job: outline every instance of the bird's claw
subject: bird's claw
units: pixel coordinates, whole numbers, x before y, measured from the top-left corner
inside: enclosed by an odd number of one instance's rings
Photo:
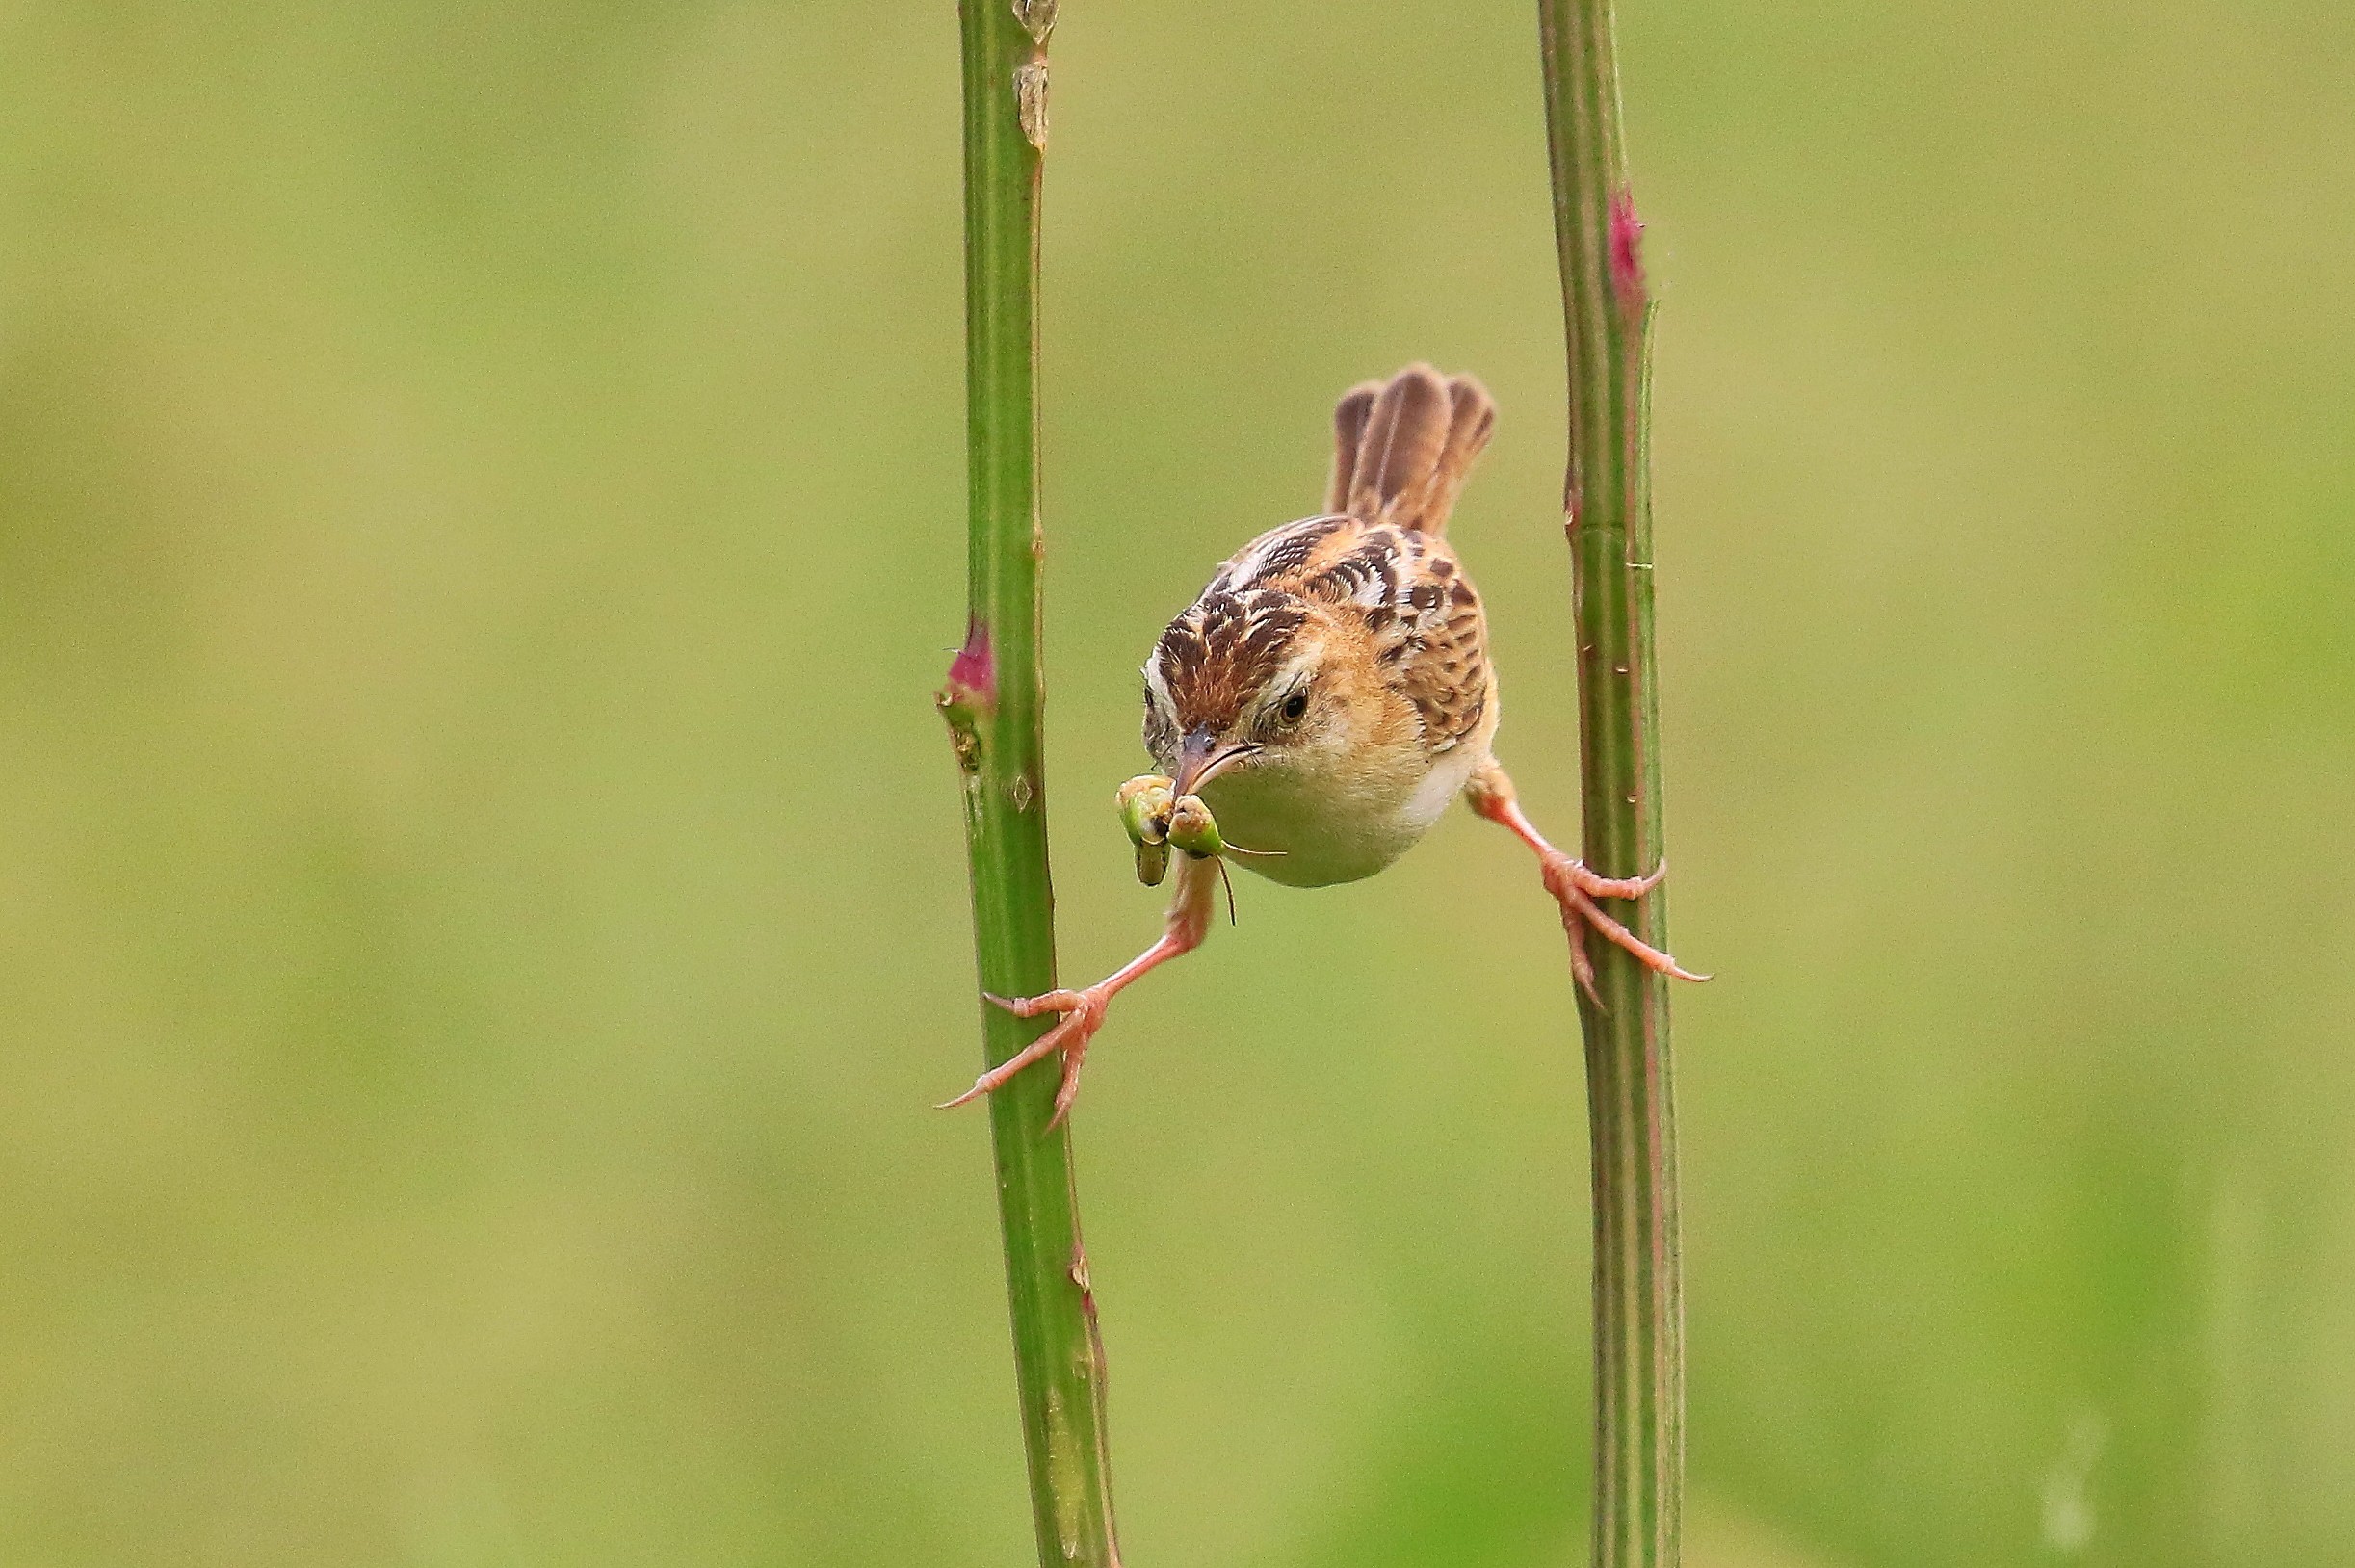
[[[1068,989],[1058,989],[1028,998],[1007,998],[985,992],[981,993],[985,1000],[1017,1017],[1030,1018],[1050,1012],[1068,1013],[1082,1010],[1090,1005],[1084,993]]]
[[[1640,877],[1619,878],[1606,877],[1594,872],[1580,859],[1558,854],[1545,863],[1543,873],[1548,888],[1559,899],[1565,897],[1560,885],[1573,887],[1591,898],[1636,899],[1660,884],[1666,876],[1667,867],[1664,857],[1649,875]]]
[[[1111,993],[1099,986],[1081,990],[1060,989],[1026,998],[1007,998],[984,992],[983,999],[1017,1017],[1030,1018],[1052,1012],[1061,1015],[1058,1023],[1017,1054],[979,1077],[970,1089],[938,1107],[948,1109],[971,1102],[1003,1086],[1024,1068],[1051,1054],[1062,1055],[1062,1072],[1047,1129],[1051,1131],[1066,1117],[1077,1093],[1081,1064],[1087,1046],[1106,1016]]]
[[[1546,855],[1542,870],[1544,884],[1560,904],[1565,930],[1570,940],[1574,979],[1598,1008],[1604,1006],[1594,982],[1594,968],[1584,947],[1585,932],[1591,928],[1654,971],[1681,980],[1703,981],[1712,977],[1683,969],[1669,954],[1641,940],[1629,928],[1604,911],[1595,901],[1600,898],[1637,899],[1658,886],[1667,873],[1664,858],[1648,875],[1618,879],[1599,875],[1577,858],[1556,852]]]

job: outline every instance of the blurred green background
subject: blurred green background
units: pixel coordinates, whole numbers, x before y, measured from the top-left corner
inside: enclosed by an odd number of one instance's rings
[[[947,3],[29,5],[0,11],[0,1562],[47,1565],[1009,1564],[1030,1558],[983,1117],[929,1111],[977,1070],[976,1007],[953,766],[928,697],[962,627],[961,284],[955,19]],[[1943,6],[1629,4],[1622,51],[1659,331],[1659,533],[1677,952],[1722,978],[1680,996],[1695,1568],[2355,1561],[2355,15],[2317,2]],[[1586,1411],[1583,1112],[1558,926],[1519,850],[1464,816],[1375,882],[1308,894],[1243,880],[1241,928],[1131,996],[1100,1041],[1076,1126],[1128,1556],[1138,1564],[1566,1566],[1583,1560]],[[1137,766],[1136,665],[1226,549],[1318,502],[1330,397],[1417,356],[1485,376],[1505,413],[1455,531],[1487,594],[1510,707],[1502,745],[1541,821],[1574,822],[1557,322],[1531,7],[1071,1],[1056,42],[1045,273],[1051,772],[1066,974],[1098,974],[1156,929],[1108,801]]]

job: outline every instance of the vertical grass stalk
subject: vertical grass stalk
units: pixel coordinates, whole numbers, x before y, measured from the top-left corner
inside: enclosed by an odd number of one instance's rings
[[[1610,0],[1539,0],[1549,145],[1567,337],[1569,453],[1564,506],[1573,566],[1585,860],[1606,876],[1645,874],[1662,857],[1648,448],[1649,300],[1639,259],[1640,230],[1625,170]],[[1589,1100],[1594,1217],[1595,1482],[1592,1560],[1597,1568],[1660,1568],[1679,1561],[1683,1460],[1683,1326],[1667,981],[1609,943],[1592,942],[1600,1006],[1580,999]],[[1666,947],[1664,887],[1634,905],[1638,935]]]
[[[1037,424],[1035,399],[1039,201],[1046,121],[1047,45],[1056,0],[961,0],[967,291],[970,614],[967,640],[939,696],[961,770],[981,988],[1002,995],[1033,995],[1057,985],[1043,785]],[[1048,1129],[1056,1075],[1026,1073],[989,1098],[1021,1415],[1041,1563],[1048,1568],[1117,1568],[1105,1434],[1104,1366],[1081,1240],[1068,1132]],[[993,1065],[1015,1054],[1054,1020],[1023,1020],[980,1004],[985,1059]]]

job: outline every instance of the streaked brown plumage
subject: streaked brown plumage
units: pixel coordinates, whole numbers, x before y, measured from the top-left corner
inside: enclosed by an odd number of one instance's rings
[[[1219,567],[1193,605],[1169,623],[1144,666],[1144,742],[1177,796],[1199,793],[1243,867],[1289,885],[1322,886],[1374,875],[1413,846],[1458,794],[1538,853],[1545,884],[1560,903],[1579,983],[1593,992],[1583,936],[1592,928],[1658,970],[1695,980],[1598,907],[1597,898],[1637,898],[1664,875],[1605,879],[1545,842],[1516,805],[1511,781],[1490,752],[1501,711],[1480,599],[1445,533],[1457,496],[1494,429],[1495,405],[1477,379],[1418,364],[1346,393],[1335,410],[1335,457],[1323,512],[1261,534]],[[1197,946],[1207,931],[1217,865],[1184,854],[1164,936],[1143,954],[1098,985],[1001,1004],[1025,1016],[1055,1010],[1062,1022],[1015,1058],[984,1075],[956,1104],[1000,1085],[1027,1063],[1058,1051],[1064,1057],[1058,1115],[1069,1108],[1082,1056],[1112,996],[1150,969]]]

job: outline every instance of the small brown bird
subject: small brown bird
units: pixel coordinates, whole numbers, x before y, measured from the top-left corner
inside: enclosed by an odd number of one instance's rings
[[[1584,933],[1590,928],[1661,973],[1700,980],[1604,911],[1596,900],[1640,898],[1665,875],[1665,862],[1641,878],[1605,878],[1547,842],[1516,804],[1514,786],[1490,750],[1501,714],[1480,600],[1444,532],[1458,493],[1492,432],[1496,406],[1478,380],[1418,364],[1347,393],[1335,410],[1336,454],[1324,512],[1263,533],[1220,567],[1194,604],[1169,624],[1144,666],[1144,741],[1176,797],[1198,794],[1243,866],[1282,884],[1318,887],[1371,876],[1411,849],[1459,793],[1477,813],[1509,829],[1538,855],[1545,888],[1559,902],[1578,983],[1594,997]],[[1113,995],[1152,969],[1199,946],[1209,928],[1220,867],[1216,858],[1184,852],[1163,938],[1113,975],[1086,989],[991,1001],[1025,1018],[1055,1011],[1061,1022],[949,1105],[989,1092],[1050,1053],[1063,1058],[1056,1118],[1070,1109],[1084,1055]]]

